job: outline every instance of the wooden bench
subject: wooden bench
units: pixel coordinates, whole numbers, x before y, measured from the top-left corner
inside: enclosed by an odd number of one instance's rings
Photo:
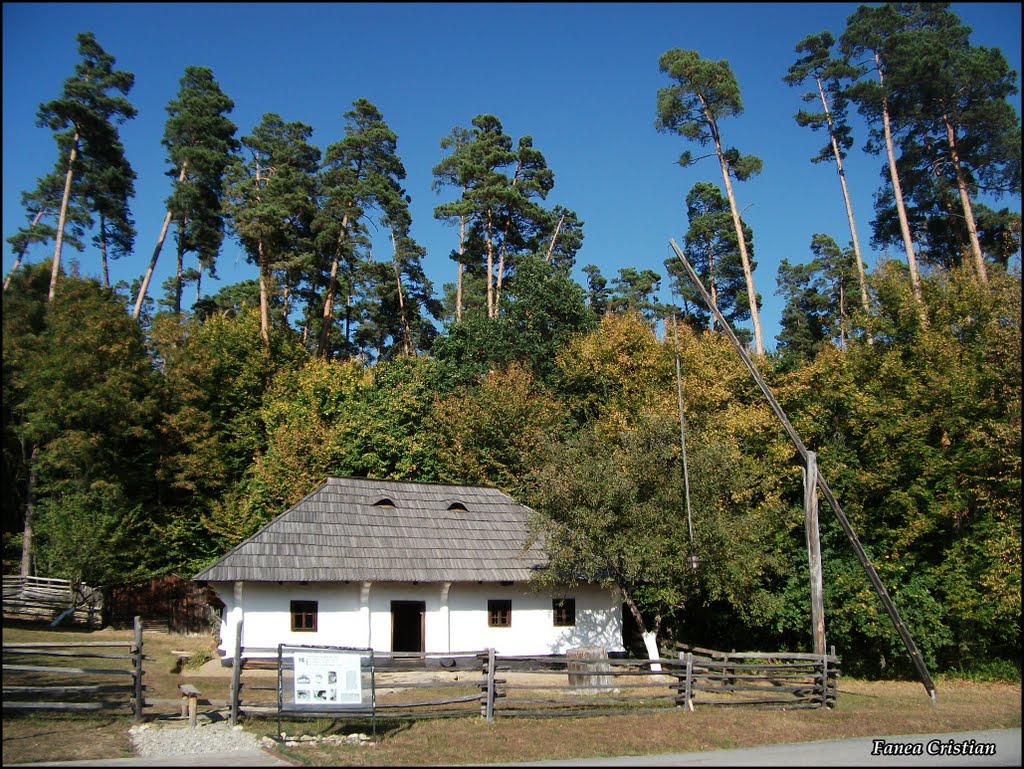
[[[197,709],[198,699],[202,693],[194,686],[190,684],[177,684],[182,696],[182,707],[181,716],[184,718],[187,712],[190,727],[195,727],[197,724]]]

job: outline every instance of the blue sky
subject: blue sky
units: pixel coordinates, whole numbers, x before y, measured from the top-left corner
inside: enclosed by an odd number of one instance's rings
[[[437,291],[456,274],[448,253],[457,245],[457,231],[433,219],[433,207],[448,198],[431,190],[431,169],[442,157],[440,138],[480,113],[494,113],[514,139],[530,134],[555,174],[555,185],[546,202],[574,209],[584,221],[585,240],[576,268],[595,263],[609,279],[625,266],[664,272],[670,236],[680,240],[687,227],[684,198],[696,181],[722,182],[713,159],[683,170],[675,162],[688,143],[654,129],[656,91],[670,82],[658,69],[658,57],[670,48],[695,49],[705,58],[728,60],[737,76],[746,113],[720,123],[725,142],[764,159],[761,176],[735,186],[738,203],[754,233],[755,283],[764,300],[762,315],[766,346],[773,349],[781,308],[775,281],[779,261],[807,262],[812,234],[822,231],[847,244],[849,231],[834,167],[809,163],[826,138],[796,125],[792,115],[801,107],[800,90],[781,81],[803,36],[828,29],[838,36],[857,3],[469,3],[285,3],[3,3],[3,233],[5,240],[26,220],[18,198],[55,164],[56,150],[50,131],[34,126],[37,105],[56,97],[78,60],[75,34],[88,30],[136,79],[130,98],[140,113],[120,129],[128,157],[138,175],[132,209],[138,232],[134,254],[111,264],[112,281],[131,280],[143,274],[159,232],[170,182],[161,140],[168,103],[187,64],[207,66],[236,105],[232,118],[246,136],[267,111],[312,125],[320,149],[343,136],[343,114],[359,96],[374,102],[398,137],[398,151],[408,172],[405,186],[412,199],[413,235],[427,250],[425,268]],[[1000,47],[1018,74],[1021,67],[1021,5],[1017,3],[953,3],[953,8],[974,31],[972,43]],[[882,159],[860,153],[867,131],[857,122],[856,145],[846,166],[858,228],[870,267],[880,255],[869,243],[874,194],[881,184]],[[206,292],[257,274],[236,243],[226,240],[218,266],[221,282],[203,281]],[[100,274],[98,251],[91,248],[76,256],[84,274]],[[171,272],[170,249],[162,254],[150,295]],[[50,259],[53,248],[29,252],[28,262]],[[14,258],[5,242],[2,265],[5,276]],[[998,202],[1019,212],[1020,198]]]

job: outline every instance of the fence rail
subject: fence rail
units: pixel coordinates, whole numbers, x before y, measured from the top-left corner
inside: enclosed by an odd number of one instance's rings
[[[2,644],[3,711],[46,710],[79,712],[117,710],[131,712],[136,721],[141,721],[145,703],[143,677],[143,639],[141,618],[135,617],[132,641],[112,642],[51,642]],[[68,667],[68,660],[79,659],[87,660],[113,660],[130,664],[106,667],[101,663],[86,662],[82,665],[100,664],[96,667]],[[127,653],[113,654],[96,650],[100,648],[127,648]],[[69,685],[68,680],[78,681]]]
[[[492,650],[446,654],[399,655],[375,654],[376,716],[392,718],[427,718],[478,715],[488,719],[514,717],[612,715],[706,706],[742,706],[771,709],[833,708],[837,698],[840,661],[834,654],[822,656],[792,653],[766,653],[682,652],[679,657],[653,660],[610,658],[607,654],[567,655],[513,656],[497,655]],[[277,670],[277,658],[268,655],[275,650],[237,647],[234,659],[230,699],[232,724],[242,715],[267,715],[277,711],[277,682],[267,674]],[[287,658],[281,662],[288,670],[290,662]]]
[[[73,623],[91,628],[100,626],[102,621],[103,600],[102,591],[83,584],[77,585],[66,580],[36,577],[4,576],[2,590],[3,618],[36,621],[54,621],[64,615]]]

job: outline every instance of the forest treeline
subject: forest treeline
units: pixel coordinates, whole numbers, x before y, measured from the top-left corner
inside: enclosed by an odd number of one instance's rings
[[[588,264],[584,286],[571,277],[586,225],[571,209],[551,202],[555,176],[530,136],[509,137],[495,115],[481,115],[442,138],[433,186],[447,197],[434,216],[452,224],[455,280],[438,297],[423,271],[396,136],[372,102],[359,98],[345,114],[340,136],[321,153],[308,126],[269,113],[241,139],[229,116],[234,105],[206,68],[188,67],[168,111],[164,140],[170,188],[162,231],[152,253],[139,251],[130,209],[135,178],[116,128],[135,114],[128,97],[135,82],[89,33],[81,33],[79,64],[58,98],[40,105],[39,122],[53,129],[58,150],[55,168],[22,196],[28,224],[10,239],[16,258],[3,293],[4,569],[106,584],[170,572],[194,574],[334,474],[493,485],[534,507],[557,574],[600,578],[620,593],[641,628],[671,639],[724,648],[807,649],[811,639],[801,469],[795,451],[678,261],[664,265],[674,302],[660,302],[662,274],[626,267],[610,280]],[[723,183],[697,182],[687,195],[683,250],[729,323],[751,322],[744,340],[846,511],[930,668],[1020,675],[1021,450],[1020,215],[981,202],[1020,194],[1020,124],[1010,103],[1016,76],[999,51],[975,45],[948,4],[897,3],[856,9],[838,39],[826,31],[800,40],[785,82],[807,89],[796,121],[822,133],[827,145],[812,160],[837,166],[836,204],[848,207],[850,233],[815,234],[804,263],[782,262],[775,282],[785,301],[777,352],[766,353],[761,336],[753,230],[742,220],[734,185],[761,171],[761,160],[729,146],[722,131],[743,109],[729,64],[673,49],[658,62],[669,83],[655,95],[655,128],[681,136],[683,167],[699,162],[692,150],[707,147]],[[822,511],[826,631],[851,673],[908,674],[911,663],[837,522]],[[843,161],[855,142],[849,110],[856,107],[868,128],[865,150],[881,156],[883,180],[870,226],[873,247],[896,246],[906,257],[867,264],[846,190]],[[240,242],[258,278],[202,295],[227,236]],[[98,278],[68,268],[63,246],[84,249],[89,238],[100,258]],[[109,285],[108,259],[137,260],[140,278],[132,284]],[[177,267],[154,302],[149,285],[165,245]],[[681,452],[676,363],[682,380],[687,452]],[[376,259],[370,235],[386,232],[391,253]],[[25,254],[52,244],[53,260],[26,264]]]

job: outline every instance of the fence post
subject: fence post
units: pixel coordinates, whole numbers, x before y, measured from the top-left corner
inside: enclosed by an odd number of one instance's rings
[[[686,675],[685,684],[685,705],[687,710],[693,712],[692,693],[693,656],[692,652],[686,652],[686,667],[685,671]]]
[[[492,648],[487,649],[487,700],[485,716],[488,721],[495,721],[495,650],[493,646]]]
[[[134,722],[142,722],[144,701],[143,696],[143,632],[141,616],[134,616],[133,656],[134,670]]]
[[[233,726],[237,724],[239,711],[240,693],[241,656],[242,646],[242,626],[243,622],[240,618],[236,626],[234,655],[232,662],[232,674],[230,690],[230,724]]]
[[[828,659],[827,655],[823,653],[821,659],[822,670],[821,677],[821,702],[820,707],[823,708],[827,707],[828,695]]]

